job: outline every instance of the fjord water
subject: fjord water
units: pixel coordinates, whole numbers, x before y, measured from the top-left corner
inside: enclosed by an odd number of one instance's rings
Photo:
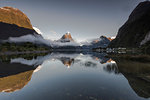
[[[148,80],[150,73],[150,63],[146,63],[122,59],[114,58],[107,58],[106,55],[108,54],[100,53],[89,53],[85,54],[79,53],[52,53],[47,55],[30,58],[20,56],[6,57],[1,57],[0,72],[0,100],[150,100],[150,84]]]

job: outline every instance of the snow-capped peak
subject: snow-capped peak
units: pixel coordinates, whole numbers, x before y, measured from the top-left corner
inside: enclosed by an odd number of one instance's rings
[[[40,31],[41,30],[36,27],[33,27],[33,28],[38,34],[42,34],[42,32]]]

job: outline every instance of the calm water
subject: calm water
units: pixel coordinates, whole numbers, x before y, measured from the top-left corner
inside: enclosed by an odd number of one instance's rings
[[[52,53],[47,55],[43,56],[34,57],[25,55],[13,56],[1,56],[0,67],[0,100],[150,100],[150,81],[149,83],[150,75],[150,63],[145,63],[134,61],[127,60],[123,59],[109,58],[105,58],[106,54],[95,54],[97,53],[79,54]]]

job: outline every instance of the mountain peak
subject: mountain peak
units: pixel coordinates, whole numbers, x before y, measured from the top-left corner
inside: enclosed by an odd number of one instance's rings
[[[74,59],[66,58],[62,58],[61,60],[63,64],[69,68],[70,68],[70,67],[74,61]]]
[[[113,37],[107,37],[102,35],[100,38],[103,39],[109,39],[107,40],[111,41],[115,38]]]
[[[73,41],[71,34],[68,32],[67,33],[63,35],[61,39],[66,39],[72,41]]]
[[[33,29],[31,23],[29,19],[23,12],[16,8],[10,7],[1,7],[0,10],[0,22],[11,24],[14,24],[20,27],[28,28],[29,29]]]

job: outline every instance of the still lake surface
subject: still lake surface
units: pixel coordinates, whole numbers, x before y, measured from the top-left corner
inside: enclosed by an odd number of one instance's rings
[[[141,62],[115,58],[110,58],[104,57],[108,54],[102,53],[85,53],[87,54],[79,53],[52,53],[47,55],[30,57],[24,55],[22,56],[1,56],[0,59],[0,100],[150,100],[150,63],[146,62]]]

